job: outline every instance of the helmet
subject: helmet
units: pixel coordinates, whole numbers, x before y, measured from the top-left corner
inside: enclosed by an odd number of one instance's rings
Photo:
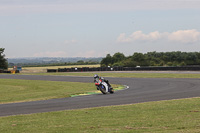
[[[96,74],[95,73],[94,78],[98,78],[100,77]]]

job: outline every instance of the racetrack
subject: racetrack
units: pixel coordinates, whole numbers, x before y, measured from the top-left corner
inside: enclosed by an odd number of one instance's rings
[[[195,97],[200,97],[200,79],[182,79],[160,78],[107,78],[111,83],[116,84],[128,85],[130,88],[122,91],[118,91],[113,94],[104,95],[102,94],[98,94],[86,96],[73,97],[67,98],[46,100],[44,101],[25,102],[21,103],[0,104],[0,116],[5,116],[22,114],[26,114],[44,112],[64,110],[77,109],[94,107],[116,105],[129,104],[145,102],[154,101],[167,100],[184,98]],[[9,79],[16,79],[39,80],[59,81],[80,82],[88,82],[93,83],[93,77],[85,77],[63,76],[49,76],[27,75],[0,75],[0,78]],[[95,90],[95,85],[94,88]]]

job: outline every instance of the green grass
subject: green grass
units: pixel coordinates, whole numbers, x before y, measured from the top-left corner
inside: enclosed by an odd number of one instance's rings
[[[57,98],[70,97],[71,95],[84,93],[89,92],[97,90],[96,89],[93,83],[84,83],[68,82],[48,81],[30,80],[26,80],[6,79],[0,79],[0,103],[18,102],[42,100]],[[114,88],[118,87],[118,85],[113,85]]]
[[[200,78],[200,74],[189,74],[183,73],[185,74],[177,73],[123,73],[101,72],[96,73],[90,72],[85,72],[79,73],[81,72],[77,73],[79,72],[69,73],[70,72],[61,73],[57,72],[59,73],[38,73],[35,75],[51,75],[68,76],[88,76],[92,77],[94,74],[98,74],[103,77],[115,77],[132,78]],[[29,74],[31,74],[30,72]]]
[[[64,111],[43,113],[34,114],[3,117],[0,117],[0,132],[5,133],[9,132],[10,133],[57,133],[74,133],[78,132],[87,133],[91,133],[98,132],[107,133],[120,132],[122,133],[127,132],[131,133],[134,132],[138,133],[142,132],[163,133],[196,133],[200,132],[200,98],[190,98],[192,99],[187,99],[164,101],[143,103],[130,105],[126,105],[94,108],[75,110]]]

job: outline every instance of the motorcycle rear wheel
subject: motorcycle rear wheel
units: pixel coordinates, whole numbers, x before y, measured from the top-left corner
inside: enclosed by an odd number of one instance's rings
[[[111,88],[110,93],[113,94],[114,92],[113,88],[112,90]]]

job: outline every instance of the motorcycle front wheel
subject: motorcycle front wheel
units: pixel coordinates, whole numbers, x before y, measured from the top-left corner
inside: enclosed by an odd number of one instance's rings
[[[106,89],[104,86],[100,86],[100,90],[103,94],[107,94]]]

